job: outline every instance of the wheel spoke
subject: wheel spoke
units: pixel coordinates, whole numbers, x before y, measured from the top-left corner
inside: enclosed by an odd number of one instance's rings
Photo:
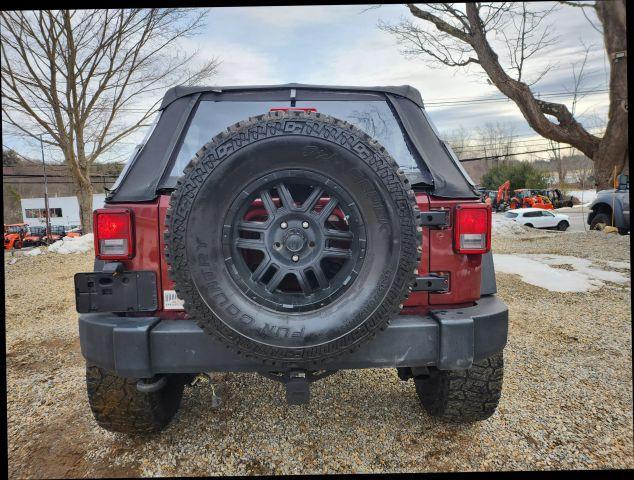
[[[311,267],[312,272],[314,273],[320,288],[323,289],[329,287],[329,282],[319,263],[317,263]]]
[[[263,240],[259,239],[254,239],[238,238],[235,243],[236,247],[241,249],[265,251],[265,246]]]
[[[323,257],[330,258],[351,258],[352,254],[353,253],[349,250],[336,248],[328,247],[323,250]]]
[[[352,232],[348,231],[329,229],[324,229],[324,239],[331,239],[336,240],[341,239],[345,239],[352,240],[353,236]]]
[[[260,197],[266,210],[270,216],[275,214],[277,210],[277,208],[268,190],[264,190],[260,192]]]
[[[278,286],[284,278],[288,272],[285,269],[279,268],[267,283],[266,287],[269,292],[273,292]]]
[[[252,232],[264,232],[267,228],[270,223],[269,221],[264,222],[243,221],[239,223],[238,228],[240,230]]]
[[[289,210],[297,210],[295,203],[290,192],[284,183],[280,183],[276,188],[280,196],[282,203],[283,207]]]
[[[314,187],[311,193],[306,200],[302,203],[302,210],[306,212],[312,211],[315,206],[321,197],[322,193],[323,193],[323,189],[319,187]]]
[[[338,204],[338,200],[333,197],[332,196],[328,202],[319,213],[320,218],[324,220],[324,221],[328,219],[332,212]]]
[[[262,278],[272,263],[268,257],[265,257],[258,266],[252,274],[251,278],[255,283],[260,282]]]
[[[294,271],[295,278],[296,277],[301,288],[304,293],[311,293],[313,290],[307,277],[305,271],[300,270],[295,272]]]

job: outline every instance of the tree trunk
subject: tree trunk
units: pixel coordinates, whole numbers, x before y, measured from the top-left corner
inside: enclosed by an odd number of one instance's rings
[[[596,11],[603,25],[605,49],[610,63],[610,102],[608,114],[608,124],[604,135],[593,158],[595,170],[595,185],[598,190],[612,188],[616,168],[616,175],[620,174],[628,164],[628,131],[627,92],[627,48],[625,16],[625,2],[621,1],[601,2],[596,2]]]
[[[93,219],[92,215],[93,209],[93,186],[89,183],[82,182],[77,184],[76,185],[76,194],[79,205],[80,217],[82,232],[84,235],[93,231]]]

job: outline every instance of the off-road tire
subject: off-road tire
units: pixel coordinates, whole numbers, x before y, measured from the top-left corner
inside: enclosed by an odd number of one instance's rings
[[[603,226],[611,226],[611,221],[610,216],[606,213],[599,213],[595,214],[591,222],[590,227],[591,230],[603,230]]]
[[[558,223],[557,227],[556,227],[558,231],[565,231],[569,228],[569,224],[567,221],[563,220]]]
[[[155,392],[147,393],[139,392],[136,387],[137,379],[120,377],[99,367],[93,366],[86,366],[86,379],[88,399],[94,418],[101,427],[109,431],[136,434],[147,434],[161,431],[168,425],[178,410],[182,396],[186,377],[179,375],[171,375],[167,377],[167,384],[161,389]]]
[[[177,294],[184,302],[184,308],[203,330],[222,342],[235,352],[266,364],[289,368],[321,364],[354,351],[387,327],[389,321],[397,315],[412,289],[421,255],[422,230],[414,193],[404,173],[382,145],[351,124],[327,115],[311,112],[268,112],[233,125],[203,146],[185,169],[172,194],[166,217],[165,254]],[[242,295],[241,288],[220,258],[221,238],[216,231],[229,225],[203,226],[198,217],[213,219],[231,210],[229,195],[239,198],[241,186],[229,193],[230,183],[257,182],[258,178],[273,177],[281,170],[303,169],[311,170],[328,178],[353,196],[360,212],[367,216],[363,223],[375,238],[392,238],[389,256],[371,255],[372,243],[368,240],[364,266],[371,265],[371,277],[358,277],[333,305],[339,308],[328,310],[329,305],[292,317],[284,312],[273,312],[257,304],[252,296]],[[387,233],[375,234],[383,217],[388,222]],[[202,241],[214,246],[209,250],[199,250]],[[370,201],[371,194],[368,188],[381,200]],[[381,262],[389,266],[378,272]],[[204,227],[207,235],[198,235]],[[354,290],[355,296],[347,295]]]
[[[431,369],[429,376],[414,378],[416,391],[423,406],[430,416],[452,423],[468,423],[485,420],[495,413],[501,394],[503,377],[503,353],[499,352],[488,358],[473,363],[472,367],[466,370],[446,371]]]

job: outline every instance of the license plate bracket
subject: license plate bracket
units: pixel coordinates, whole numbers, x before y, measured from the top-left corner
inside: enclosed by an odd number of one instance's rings
[[[136,271],[132,272],[110,273],[98,272],[78,273],[74,275],[76,306],[77,313],[86,313],[109,312],[117,313],[130,312],[150,312],[158,309],[158,300],[156,274],[152,271]]]

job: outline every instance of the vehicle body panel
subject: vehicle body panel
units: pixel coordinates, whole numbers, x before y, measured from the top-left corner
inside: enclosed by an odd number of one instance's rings
[[[606,213],[610,216],[614,215],[614,226],[630,231],[630,207],[629,188],[625,189],[611,189],[599,191],[590,206],[590,211],[586,223],[591,224],[594,217],[597,213],[602,212]]]

